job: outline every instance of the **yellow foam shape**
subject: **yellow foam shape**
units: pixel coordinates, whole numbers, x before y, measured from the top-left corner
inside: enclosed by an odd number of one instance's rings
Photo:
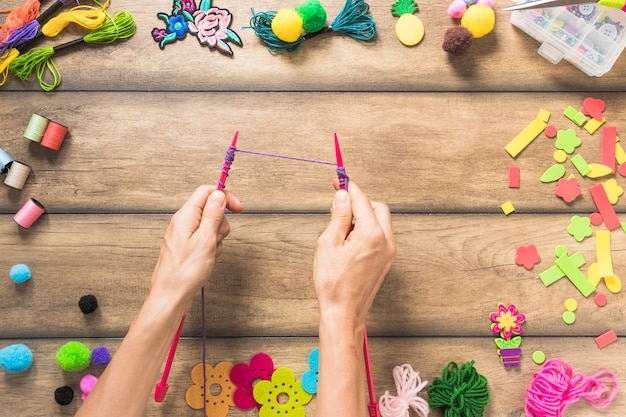
[[[621,144],[619,142],[619,138],[617,138],[615,153],[616,160],[618,164],[621,164],[626,162],[626,153],[623,148]]]
[[[541,109],[535,119],[503,148],[514,158],[532,142],[538,135],[542,133],[546,126],[551,114],[548,110]]]
[[[590,134],[592,134],[596,132],[606,121],[605,117],[603,119],[599,121],[593,118],[592,118],[582,127]]]
[[[505,215],[508,215],[514,211],[515,211],[515,209],[511,201],[507,201],[501,205],[501,208]]]
[[[591,170],[586,176],[589,178],[599,178],[608,175],[613,174],[613,172],[610,167],[597,163],[589,163],[588,165]]]
[[[609,277],[614,275],[611,253],[611,236],[609,230],[598,230],[596,233],[596,256],[598,267],[598,273],[601,278]]]
[[[599,273],[598,267],[598,263],[593,263],[589,265],[587,272],[588,275],[587,278],[592,285],[597,288],[602,278]],[[604,277],[604,282],[608,290],[613,293],[619,293],[622,288],[622,284],[620,279],[615,275],[611,275],[613,276]]]
[[[422,22],[415,14],[404,13],[398,20],[395,28],[396,34],[401,43],[407,46],[413,46],[420,42],[424,36],[425,30]]]

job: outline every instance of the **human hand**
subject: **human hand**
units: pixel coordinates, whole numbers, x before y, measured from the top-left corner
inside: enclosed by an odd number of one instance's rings
[[[347,320],[355,326],[364,325],[367,313],[396,255],[396,247],[392,230],[390,210],[385,204],[370,201],[354,182],[350,182],[348,191],[340,190],[336,192],[331,213],[330,224],[318,239],[314,264],[314,273],[315,287],[322,317],[330,315],[332,319]]]
[[[174,214],[166,231],[158,260],[150,284],[151,292],[162,294],[171,299],[185,303],[190,303],[192,298],[206,282],[214,267],[217,259],[223,251],[222,241],[230,233],[230,226],[225,216],[226,209],[236,213],[243,211],[243,206],[239,200],[227,190],[220,191],[214,186],[199,186],[184,205]]]

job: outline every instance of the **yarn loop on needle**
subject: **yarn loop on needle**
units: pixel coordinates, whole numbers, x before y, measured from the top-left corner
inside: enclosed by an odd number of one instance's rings
[[[405,364],[400,366],[396,366],[393,371],[393,375],[398,395],[394,396],[387,391],[380,397],[380,410],[382,417],[409,417],[409,409],[413,409],[420,417],[427,417],[429,412],[428,402],[417,394],[428,384],[428,381],[422,381],[418,372],[414,371],[410,364]]]

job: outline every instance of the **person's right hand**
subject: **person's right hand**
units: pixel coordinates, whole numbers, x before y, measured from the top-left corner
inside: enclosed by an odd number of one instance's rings
[[[393,235],[390,211],[385,204],[370,201],[354,182],[349,182],[348,191],[340,190],[336,192],[331,213],[330,223],[317,242],[314,266],[315,287],[322,317],[330,315],[334,319],[354,320],[353,325],[360,326],[365,324],[365,317],[396,255],[396,247]]]

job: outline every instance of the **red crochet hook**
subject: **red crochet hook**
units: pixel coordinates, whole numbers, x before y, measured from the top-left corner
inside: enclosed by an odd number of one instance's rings
[[[169,387],[167,381],[173,361],[182,329],[185,321],[186,316],[183,316],[172,341],[161,379],[156,385],[155,389],[154,398],[156,402],[162,402],[164,399]],[[236,144],[238,136],[238,130],[234,136],[233,140],[226,153],[220,176],[218,180],[217,190],[223,190],[232,163],[234,159],[234,155],[236,148]]]
[[[369,397],[368,409],[370,417],[380,417],[380,412],[375,392],[372,373],[367,331],[364,326],[364,339],[363,343],[364,359],[366,371]],[[339,181],[340,189],[347,190],[349,178],[346,173],[345,166],[344,167],[341,151],[336,132],[334,136],[335,149],[337,166],[337,174]]]

